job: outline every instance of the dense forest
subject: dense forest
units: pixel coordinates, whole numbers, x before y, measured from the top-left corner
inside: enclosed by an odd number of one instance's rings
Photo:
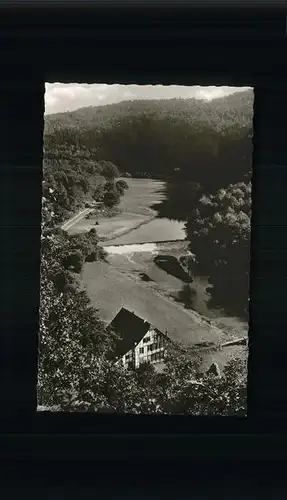
[[[227,129],[239,123],[243,126],[249,126],[252,120],[253,90],[239,92],[222,98],[214,99],[210,102],[193,98],[189,99],[178,99],[144,100],[122,101],[119,103],[108,105],[82,108],[75,111],[47,115],[45,119],[45,126],[46,134],[50,135],[57,130],[68,129],[86,130],[106,128],[111,127],[115,124],[126,118],[147,115],[151,115],[156,116],[160,119],[166,119],[170,122],[180,119],[189,123],[198,124],[206,123],[211,125],[211,127],[218,130],[223,129]]]
[[[116,193],[116,186],[115,179],[119,174],[117,167],[109,161],[97,161],[95,150],[89,150],[84,147],[75,145],[69,138],[58,143],[53,141],[45,141],[45,152],[43,166],[43,196],[53,201],[54,208],[59,220],[62,220],[81,207],[86,201],[103,201],[106,196],[107,199],[107,192],[113,193],[114,197],[114,204],[118,203],[120,193]]]
[[[108,106],[82,109],[70,113],[50,115],[46,118],[46,146],[48,150],[58,144],[61,148],[64,142],[90,153],[91,159],[108,160],[115,164],[121,172],[128,172],[134,176],[148,176],[156,178],[188,180],[199,183],[209,190],[214,190],[243,180],[251,169],[252,147],[252,114],[253,92],[249,91],[214,100],[210,103],[194,99],[176,99],[156,101],[128,101]]]
[[[59,223],[82,207],[87,200],[100,201],[107,210],[117,205],[126,186],[115,179],[120,175],[145,176],[167,180],[167,199],[160,208],[162,215],[186,220],[186,230],[192,252],[196,253],[196,260],[188,263],[194,273],[204,271],[209,274],[215,303],[224,301],[232,307],[236,301],[240,312],[245,312],[248,293],[248,257],[250,234],[253,91],[248,91],[208,102],[195,100],[129,101],[107,106],[81,109],[74,112],[47,116],[45,122],[43,182],[41,298],[41,309],[38,399],[39,405],[70,411],[113,411],[143,413],[239,414],[246,413],[246,367],[235,361],[229,364],[220,378],[199,372],[198,365],[184,354],[169,352],[165,370],[160,375],[148,364],[136,370],[126,370],[109,358],[116,340],[115,333],[106,329],[81,286],[79,278],[85,261],[105,259],[105,253],[100,246],[95,229],[85,235],[71,237],[59,229]]]

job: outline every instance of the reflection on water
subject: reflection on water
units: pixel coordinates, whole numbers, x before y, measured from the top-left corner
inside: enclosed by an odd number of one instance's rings
[[[151,221],[141,226],[127,234],[116,238],[112,240],[112,245],[125,245],[132,244],[149,243],[161,241],[168,241],[183,240],[186,238],[185,229],[184,231],[185,222],[181,221],[181,222],[164,218],[160,219],[158,218]]]
[[[160,288],[173,293],[180,291],[183,285],[183,282],[177,278],[169,274],[165,270],[161,269],[151,260],[148,264],[146,272],[150,278],[158,284]]]
[[[171,296],[186,307],[194,310],[206,317],[208,317],[214,321],[217,317],[217,322],[219,327],[236,335],[240,335],[245,332],[248,326],[238,318],[234,316],[230,316],[219,310],[214,310],[209,304],[210,295],[207,290],[210,286],[207,276],[195,276],[193,283],[187,285],[157,266],[154,261],[155,255],[168,253],[167,244],[146,243],[144,244],[136,244],[104,247],[108,254],[108,259],[113,266],[119,269],[123,272],[125,271],[139,277],[142,282],[146,282],[147,286],[157,287]],[[174,252],[176,246],[180,252],[184,252],[182,241],[177,244],[171,244]]]
[[[160,244],[152,243],[146,243],[144,244],[132,244],[116,246],[106,246],[105,249],[110,257],[110,261],[116,266],[123,263],[123,258],[134,271],[138,271],[141,279],[148,281],[147,277],[158,285],[162,290],[167,291],[175,295],[182,290],[183,282],[179,279],[173,276],[157,266],[157,264],[153,261],[155,256],[162,253],[162,247]]]

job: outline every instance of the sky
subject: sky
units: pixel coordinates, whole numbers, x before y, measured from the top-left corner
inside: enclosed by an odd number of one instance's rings
[[[207,86],[186,86],[172,85],[168,86],[158,85],[127,85],[115,84],[111,85],[103,84],[83,84],[71,83],[67,84],[57,83],[46,83],[45,102],[45,114],[72,111],[83,107],[94,106],[116,103],[124,100],[145,99],[191,98],[210,100],[221,97],[240,91],[246,90],[250,87]]]

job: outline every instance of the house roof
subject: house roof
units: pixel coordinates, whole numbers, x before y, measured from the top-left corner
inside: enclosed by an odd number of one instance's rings
[[[116,344],[115,357],[122,356],[126,353],[133,347],[141,341],[141,340],[148,331],[150,327],[150,323],[139,317],[131,311],[123,307],[119,311],[110,324],[110,327],[120,336],[120,340]]]

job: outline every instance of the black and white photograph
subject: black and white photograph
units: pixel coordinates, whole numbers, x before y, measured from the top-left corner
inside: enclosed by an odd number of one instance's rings
[[[156,85],[90,83],[46,83],[42,194],[40,314],[37,399],[38,411],[210,416],[247,416],[247,386],[251,210],[252,188],[253,89],[249,87]]]

